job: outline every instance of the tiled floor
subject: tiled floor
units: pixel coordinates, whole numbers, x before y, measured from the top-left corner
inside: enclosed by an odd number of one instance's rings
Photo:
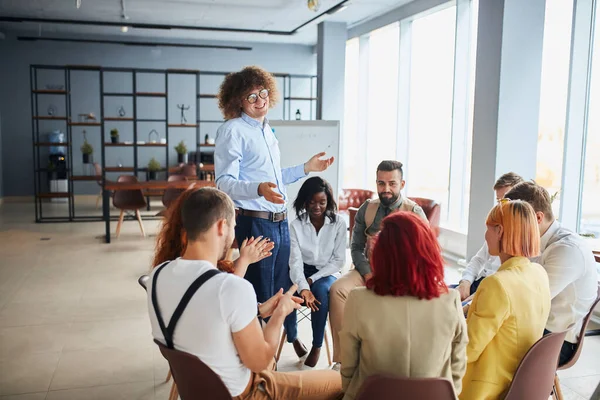
[[[137,285],[137,278],[148,271],[154,245],[154,237],[141,239],[136,221],[126,222],[120,239],[107,246],[96,237],[103,233],[103,224],[97,223],[33,224],[33,204],[5,204],[0,206],[0,400],[98,400],[111,399],[160,400],[167,399],[170,385],[164,383],[168,366],[151,340],[144,290]],[[582,357],[574,368],[560,373],[566,398],[580,400],[589,398],[600,380],[600,337],[586,339]],[[292,370],[300,367],[290,345],[286,345],[280,363],[280,370]],[[300,337],[310,344],[310,325],[303,322],[300,326]],[[145,221],[147,233],[155,233],[158,221]],[[319,368],[326,368],[326,354],[323,350]],[[457,271],[449,270],[448,276],[457,276]]]

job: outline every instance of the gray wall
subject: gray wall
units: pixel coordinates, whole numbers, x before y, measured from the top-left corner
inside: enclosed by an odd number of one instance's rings
[[[30,64],[64,65],[68,64],[93,65],[108,67],[192,69],[210,71],[234,71],[248,65],[259,65],[272,72],[302,74],[316,74],[316,57],[311,46],[275,44],[245,43],[252,51],[212,49],[134,47],[117,45],[17,41],[14,35],[7,35],[7,39],[0,42],[0,114],[4,116],[0,141],[0,167],[4,177],[0,176],[4,196],[33,195],[33,182],[29,69]],[[72,116],[90,111],[100,116],[99,73],[90,71],[78,71],[72,73]],[[172,76],[169,80],[169,103],[168,118],[171,123],[179,123],[178,103],[193,104],[187,115],[188,123],[195,123],[195,82],[192,76]],[[169,164],[173,165],[177,159],[173,147],[179,140],[185,140],[189,150],[195,147],[195,128],[172,128],[169,132]],[[164,100],[143,98],[138,101],[138,118],[164,118]],[[125,74],[105,75],[105,91],[131,91],[131,76]],[[132,166],[133,152],[132,148],[107,148],[107,166],[121,161],[124,166]],[[137,82],[139,91],[164,91],[164,78],[150,75],[139,75]],[[73,127],[73,144],[74,175],[83,174],[79,147],[83,141],[82,128]],[[107,98],[105,102],[105,116],[117,116],[118,105],[124,104],[128,116],[132,116],[131,98]],[[156,157],[164,167],[165,148],[140,148],[138,166],[143,167],[151,157]],[[44,116],[50,103],[56,107],[56,115],[64,115],[64,100],[50,96],[39,96],[39,113]],[[121,140],[133,140],[132,123],[120,122],[112,123],[106,122],[104,136],[108,142],[110,129],[116,126],[121,134]],[[201,119],[220,119],[216,101],[212,99],[201,99]],[[155,129],[165,138],[165,124],[138,123],[138,140],[148,141],[148,131]],[[94,159],[100,161],[100,128],[86,127],[87,138],[94,148]],[[201,93],[215,94],[222,77],[201,77]],[[48,83],[64,83],[64,76],[49,73],[38,76],[38,84],[41,88]],[[39,127],[42,134],[59,128],[65,131],[64,121],[44,121]],[[293,96],[307,96],[310,86],[303,82],[292,82]],[[76,193],[97,193],[97,184],[91,183],[76,183]],[[201,128],[201,138],[208,132],[213,138],[218,124]],[[282,119],[282,106],[280,105],[270,112],[271,119]],[[293,112],[301,106],[292,104]],[[278,80],[282,91],[282,80]],[[307,109],[302,117],[309,114]]]

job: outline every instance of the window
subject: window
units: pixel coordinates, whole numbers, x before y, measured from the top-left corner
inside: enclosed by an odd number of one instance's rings
[[[432,198],[442,204],[442,225],[453,230],[466,231],[468,214],[475,49],[476,45],[477,0],[455,0],[416,15],[408,15],[399,21],[348,41],[346,49],[345,113],[343,141],[343,187],[373,189],[376,165],[384,159],[397,159],[405,164],[406,196]]]
[[[366,168],[367,187],[374,186],[376,166],[384,159],[396,159],[396,152],[398,96],[399,27],[398,22],[372,32],[369,36],[368,71],[368,91],[367,98],[359,101],[361,105],[360,109],[366,107],[368,111],[366,133],[368,138],[366,152],[367,157]]]
[[[359,146],[358,125],[359,121],[358,117],[359,113],[358,109],[359,87],[359,39],[355,38],[348,41],[346,45],[345,84],[345,98],[344,111],[345,115],[343,127],[343,156],[344,160],[343,169],[343,187],[348,188],[359,188],[363,187],[361,167],[364,170],[364,163],[360,162],[361,158],[358,150]]]
[[[584,163],[583,183],[581,197],[581,217],[579,227],[580,233],[591,233],[600,238],[600,11],[596,7],[595,24],[595,32],[593,40],[593,45],[590,86],[589,96],[587,130],[585,138]]]
[[[568,94],[572,24],[573,0],[547,0],[545,18],[542,63],[541,89],[536,174],[536,181],[553,195],[560,192],[561,187],[564,140]],[[560,196],[558,195],[553,203],[554,214],[558,217],[560,207]]]
[[[448,8],[414,20],[412,24],[410,72],[410,95],[407,173],[407,191],[409,195],[434,199],[442,204],[442,219],[447,219],[448,209],[452,124],[456,6]]]

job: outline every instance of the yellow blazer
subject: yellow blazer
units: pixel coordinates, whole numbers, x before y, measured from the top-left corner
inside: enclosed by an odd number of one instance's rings
[[[467,316],[467,325],[469,340],[467,348],[467,370],[463,380],[460,400],[481,400],[502,398],[507,390],[520,361],[535,342],[542,337],[549,313],[551,300],[547,273],[540,264],[533,263],[524,257],[513,257],[502,264],[496,274],[486,277],[481,283],[475,295]]]

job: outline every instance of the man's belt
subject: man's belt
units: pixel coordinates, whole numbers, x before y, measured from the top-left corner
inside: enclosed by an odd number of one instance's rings
[[[247,216],[257,218],[268,220],[272,222],[278,222],[286,220],[287,216],[287,212],[280,212],[276,213],[263,211],[256,211],[241,209],[240,207],[239,211],[239,215]]]

